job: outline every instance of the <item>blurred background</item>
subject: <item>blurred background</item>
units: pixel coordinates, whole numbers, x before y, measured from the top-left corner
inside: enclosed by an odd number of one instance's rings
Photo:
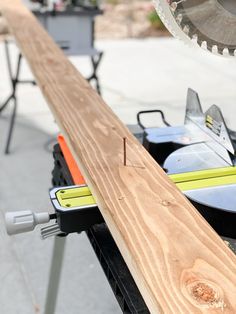
[[[154,9],[152,1],[124,0],[107,0],[97,2],[91,0],[80,3],[89,10],[102,10],[95,14],[92,20],[95,24],[94,34],[82,32],[82,39],[94,40],[94,46],[84,47],[78,55],[74,54],[68,56],[77,69],[88,79],[94,70],[91,64],[91,56],[96,56],[93,49],[103,53],[96,75],[99,79],[101,95],[108,104],[125,124],[137,124],[136,115],[140,110],[153,109],[160,109],[164,111],[169,122],[175,126],[184,122],[187,88],[191,87],[198,92],[202,101],[203,110],[214,104],[220,105],[230,127],[236,130],[235,118],[236,110],[235,102],[236,96],[236,64],[234,60],[221,58],[186,46],[171,36],[161,22]],[[52,211],[48,193],[51,183],[51,172],[53,168],[52,147],[59,131],[54,119],[37,86],[22,83],[17,90],[18,106],[16,121],[9,154],[5,156],[4,151],[12,108],[11,104],[1,113],[0,118],[0,277],[1,284],[0,295],[0,314],[22,314],[43,313],[53,244],[53,237],[42,242],[38,228],[32,233],[9,237],[6,233],[4,225],[4,212],[11,210],[31,209],[38,211]],[[100,314],[121,313],[107,281],[85,234],[73,234],[68,237],[56,313],[61,314]],[[0,104],[8,96],[11,88],[7,68],[4,44],[2,40],[0,44]],[[18,50],[13,40],[9,37],[11,58],[14,70],[16,66]],[[20,75],[21,79],[34,79],[24,58]],[[163,126],[156,117],[150,117],[144,122],[148,125]],[[24,0],[25,4],[35,11],[40,10],[40,4]],[[79,28],[63,29],[70,34],[76,34]],[[96,88],[96,81],[91,80],[91,84]]]

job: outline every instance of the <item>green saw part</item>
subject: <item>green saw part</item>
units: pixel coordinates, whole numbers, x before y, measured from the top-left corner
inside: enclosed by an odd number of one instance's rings
[[[199,171],[190,172],[178,174],[169,175],[170,179],[174,182],[181,191],[186,191],[190,190],[206,188],[232,184],[236,184],[236,167],[225,167],[223,168],[218,168]]]
[[[86,196],[90,196],[92,194],[90,190],[87,186],[81,186],[83,187],[78,187],[74,188],[66,189],[59,190],[56,194],[58,200],[62,200],[74,198]]]
[[[57,191],[56,195],[57,199],[58,202],[61,207],[70,208],[84,207],[87,206],[96,205],[95,199],[94,199],[90,190],[87,186],[82,186],[68,189],[64,189]]]

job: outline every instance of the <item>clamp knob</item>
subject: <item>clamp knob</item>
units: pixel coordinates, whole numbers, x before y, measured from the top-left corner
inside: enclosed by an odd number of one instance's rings
[[[47,212],[38,213],[34,213],[29,210],[24,211],[12,212],[7,212],[5,215],[6,228],[8,235],[12,235],[31,231],[37,226],[35,225],[47,223],[50,221],[50,214]]]
[[[55,224],[47,226],[41,229],[41,236],[43,240],[44,240],[50,237],[60,235],[58,234],[62,234],[62,233],[58,224],[56,222]]]

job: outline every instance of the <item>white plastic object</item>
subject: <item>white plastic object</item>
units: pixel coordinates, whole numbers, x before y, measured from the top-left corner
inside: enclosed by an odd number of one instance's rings
[[[41,236],[43,240],[48,238],[54,236],[58,235],[62,233],[58,224],[56,222],[55,224],[47,226],[41,229]]]
[[[32,231],[37,226],[35,225],[47,223],[50,221],[50,216],[48,212],[36,213],[31,212],[33,211],[27,210],[25,211],[7,212],[5,215],[6,230],[7,230],[8,235],[12,235]]]

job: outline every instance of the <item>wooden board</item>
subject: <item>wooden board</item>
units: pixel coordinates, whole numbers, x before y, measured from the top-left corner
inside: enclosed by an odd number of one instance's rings
[[[7,24],[4,18],[0,16],[0,37],[4,36],[9,35],[9,30],[8,32]]]
[[[41,27],[31,13],[17,0],[0,0],[0,7],[19,46],[30,66],[39,86],[49,105],[79,165],[82,169],[107,224],[149,308],[152,313],[171,313],[176,314],[187,313],[236,313],[236,257],[170,180],[162,170],[97,94],[82,77]],[[123,137],[127,137],[127,167],[123,163]]]

